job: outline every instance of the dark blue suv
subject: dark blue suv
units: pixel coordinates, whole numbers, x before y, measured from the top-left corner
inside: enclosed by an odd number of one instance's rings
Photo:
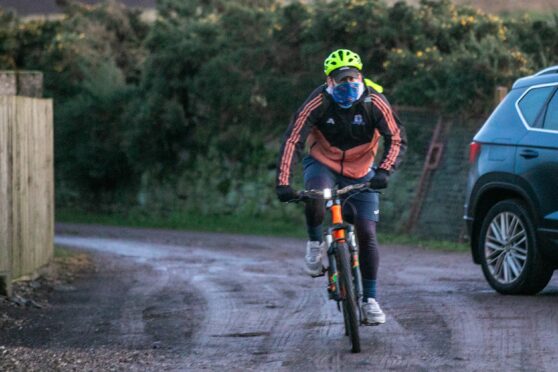
[[[471,250],[474,262],[481,265],[486,279],[495,290],[504,294],[535,294],[548,284],[553,272],[558,266],[558,65],[516,81],[512,89],[491,115],[474,138],[470,146],[470,164],[467,198],[465,206],[465,217],[471,242]]]

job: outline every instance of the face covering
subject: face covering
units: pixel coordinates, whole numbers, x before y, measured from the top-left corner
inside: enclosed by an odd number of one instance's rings
[[[345,82],[332,87],[328,87],[328,92],[332,95],[333,99],[340,107],[345,108],[350,108],[357,99],[361,96],[364,91],[364,84],[361,82]]]

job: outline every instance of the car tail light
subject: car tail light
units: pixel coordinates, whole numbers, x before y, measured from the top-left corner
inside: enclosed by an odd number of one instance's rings
[[[469,163],[472,164],[476,161],[480,153],[481,149],[481,144],[477,142],[471,142],[469,148]]]

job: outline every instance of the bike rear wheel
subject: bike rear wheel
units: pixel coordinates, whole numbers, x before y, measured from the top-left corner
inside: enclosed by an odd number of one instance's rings
[[[339,280],[339,286],[343,303],[342,309],[343,309],[345,324],[345,332],[349,335],[352,346],[352,352],[356,353],[360,352],[359,324],[357,315],[358,311],[355,291],[352,278],[351,268],[348,248],[346,244],[340,244],[337,248],[335,253]]]

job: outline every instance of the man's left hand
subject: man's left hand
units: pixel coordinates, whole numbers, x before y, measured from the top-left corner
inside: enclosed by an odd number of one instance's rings
[[[373,178],[369,181],[369,187],[373,189],[383,189],[387,187],[389,178],[389,173],[386,171],[382,169],[378,169],[375,174]]]

